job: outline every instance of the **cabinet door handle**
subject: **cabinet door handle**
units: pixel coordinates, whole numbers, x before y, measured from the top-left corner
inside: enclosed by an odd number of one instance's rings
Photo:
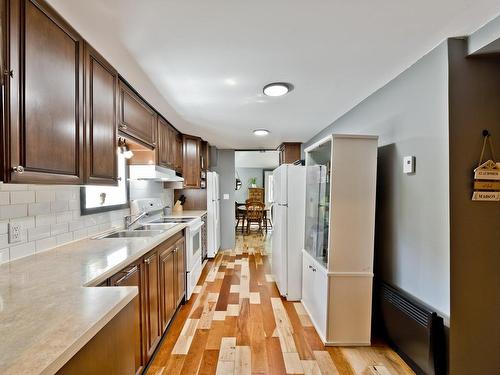
[[[127,126],[123,124],[121,124],[120,123],[119,128],[124,130],[127,129]]]
[[[5,76],[10,76],[12,79],[13,75],[13,70],[4,70],[3,73]]]
[[[115,282],[115,284],[120,284],[123,280],[127,279],[130,275],[137,271],[137,266],[135,266],[128,271],[127,271],[125,275]]]
[[[151,263],[151,259],[149,258],[148,258],[143,261],[147,264],[150,264]]]
[[[13,167],[12,170],[13,172],[21,174],[24,173],[24,167],[22,166],[15,166],[17,167]]]
[[[156,142],[152,142],[152,145],[156,147],[157,145],[157,143]]]

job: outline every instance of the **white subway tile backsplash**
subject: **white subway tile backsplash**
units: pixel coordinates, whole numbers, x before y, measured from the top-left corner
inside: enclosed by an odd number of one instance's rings
[[[28,242],[23,244],[10,247],[10,260],[18,259],[19,258],[34,254],[35,253],[35,249],[36,247],[35,242]]]
[[[9,246],[8,237],[8,235],[6,234],[1,234],[0,237],[0,249],[3,249]]]
[[[34,216],[42,214],[49,214],[51,211],[51,207],[50,202],[42,202],[38,203],[33,203],[29,204],[28,209],[28,213],[30,216]]]
[[[81,220],[74,220],[70,222],[69,223],[69,231],[73,231],[81,229],[85,227],[84,222],[84,221],[80,219]]]
[[[14,191],[10,193],[10,203],[13,204],[31,203],[35,202],[35,192],[33,191]]]
[[[7,219],[12,218],[23,217],[27,216],[28,211],[27,208],[27,204],[16,204],[14,205],[0,206],[0,219]]]
[[[56,215],[56,222],[59,223],[67,223],[73,220],[73,217],[72,212],[68,211],[67,212],[61,213]]]
[[[32,228],[28,229],[28,241],[34,241],[45,238],[49,237],[51,234],[51,226],[49,225],[42,225]]]
[[[10,193],[8,192],[0,192],[0,205],[9,205],[10,203]]]
[[[28,185],[24,184],[10,184],[0,183],[0,190],[3,191],[15,191],[28,190]]]
[[[58,191],[55,197],[57,201],[66,201],[78,199],[77,198],[78,191],[70,190],[64,190],[62,191]]]
[[[67,211],[69,210],[68,205],[68,201],[59,201],[55,200],[57,201],[51,202],[51,211],[56,213],[61,212]],[[57,193],[56,196],[58,195]]]
[[[36,252],[38,252],[50,249],[56,246],[57,246],[57,241],[55,237],[51,237],[47,238],[36,241]]]
[[[5,184],[0,182],[0,263],[12,260],[46,250],[73,241],[93,236],[112,228],[123,228],[123,216],[130,214],[130,209],[125,209],[89,215],[81,216],[80,211],[80,186],[47,185]],[[131,197],[154,196],[172,196],[169,201],[173,200],[173,190],[163,190],[162,184],[144,182],[137,184],[131,184]],[[22,236],[22,243],[8,244],[8,223],[21,224]],[[133,192],[134,188],[140,188],[140,192]]]
[[[69,210],[80,210],[80,201],[77,199],[73,199],[75,200],[69,200],[68,203]]]
[[[56,223],[56,216],[53,214],[48,214],[44,215],[37,215],[35,218],[35,222],[36,226],[43,225],[48,225]]]
[[[5,249],[1,249],[0,252],[0,264],[8,262],[10,257],[9,249],[7,248]]]
[[[57,243],[57,245],[61,245],[65,243],[67,243],[73,241],[73,234],[72,232],[68,232],[68,233],[61,234],[56,237]]]
[[[88,236],[88,232],[86,228],[82,228],[84,229],[77,230],[73,232],[73,236],[74,240],[82,239],[87,237]]]
[[[9,221],[7,220],[3,220],[5,221],[0,221],[0,234],[8,233],[8,227]]]
[[[60,223],[56,224],[52,224],[51,227],[51,235],[53,236],[67,232],[68,232],[68,223]]]
[[[95,225],[87,228],[87,232],[88,236],[92,236],[96,235],[102,231],[101,229],[100,231],[99,225]]]
[[[55,192],[53,191],[48,190],[48,191],[43,190],[41,191],[36,191],[36,202],[51,202],[55,200]]]

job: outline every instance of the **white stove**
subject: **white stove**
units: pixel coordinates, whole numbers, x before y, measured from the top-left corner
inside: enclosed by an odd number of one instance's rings
[[[185,260],[186,268],[186,300],[189,300],[200,277],[202,269],[202,248],[201,229],[204,224],[200,217],[186,217],[164,216],[163,213],[164,204],[160,198],[144,198],[131,201],[131,215],[137,215],[146,212],[146,217],[139,224],[155,225],[175,224],[188,224],[185,230],[186,238]]]

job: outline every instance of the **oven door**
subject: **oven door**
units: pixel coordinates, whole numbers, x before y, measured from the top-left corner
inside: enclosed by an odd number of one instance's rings
[[[202,242],[201,229],[203,225],[203,222],[199,222],[201,223],[189,227],[189,239],[188,256],[188,261],[189,271],[196,267],[198,263],[202,263],[201,262]]]

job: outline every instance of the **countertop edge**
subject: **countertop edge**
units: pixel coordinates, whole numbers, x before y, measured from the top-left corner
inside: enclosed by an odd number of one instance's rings
[[[153,249],[187,227],[187,224],[179,224],[174,227],[170,229],[168,229],[165,233],[158,236],[158,239],[152,242],[146,246],[139,252],[117,264],[113,267],[107,270],[98,276],[88,281],[81,286],[86,287],[98,287],[98,284],[102,283],[102,282],[115,274],[131,263],[134,262]],[[109,239],[112,241],[114,239]]]
[[[92,326],[72,343],[70,344],[68,348],[49,364],[40,374],[47,375],[51,375],[55,374],[79,352],[87,343],[91,341],[93,337],[121,311],[138,295],[138,289],[135,287],[114,287],[117,288],[124,288],[129,290],[126,296],[119,300],[116,305]]]
[[[56,373],[75,355],[107,324],[135,298],[139,293],[137,287],[123,287],[109,286],[108,288],[120,288],[128,290],[128,293],[116,302],[116,304],[101,317],[96,320],[96,322],[72,342],[67,345],[69,346],[48,365],[40,371],[40,374],[52,375]],[[186,228],[187,224],[179,224],[168,230],[163,234],[159,235],[157,239],[146,245],[143,249],[107,270],[98,276],[88,281],[81,286],[83,288],[100,288],[98,285],[124,268],[131,263],[136,261],[149,252],[173,236]]]

